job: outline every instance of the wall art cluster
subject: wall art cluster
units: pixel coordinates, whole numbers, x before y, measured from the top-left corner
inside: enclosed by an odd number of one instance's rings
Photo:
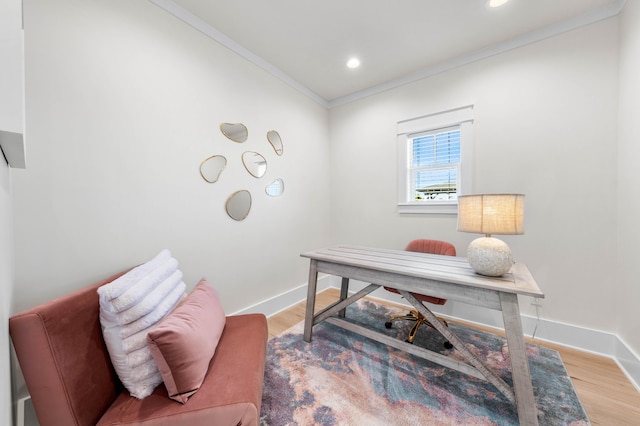
[[[227,199],[225,206],[228,216],[237,221],[242,221],[247,217],[251,209],[252,201],[252,195],[248,190],[242,189],[231,194]],[[200,165],[200,174],[207,183],[216,183],[220,178],[227,165],[227,158],[223,155],[216,154],[205,159]],[[259,179],[265,176],[267,169],[267,160],[260,152],[247,150],[242,153],[241,160],[246,172],[255,178]],[[245,143],[248,139],[248,129],[243,123],[222,123],[219,128],[224,136],[235,143]],[[266,139],[278,156],[282,156],[284,151],[283,143],[280,134],[274,130],[269,130],[266,135]],[[282,178],[277,178],[266,185],[265,190],[266,196],[277,197],[284,193],[284,182]]]

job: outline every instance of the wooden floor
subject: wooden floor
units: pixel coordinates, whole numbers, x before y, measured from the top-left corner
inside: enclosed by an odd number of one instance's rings
[[[560,353],[578,395],[593,425],[640,425],[640,394],[612,359],[557,345],[537,340],[533,343],[555,349]],[[268,319],[269,333],[269,338],[273,337],[304,319],[306,303],[302,302]],[[339,298],[339,290],[330,288],[316,297],[316,310],[321,309]],[[496,332],[492,328],[486,331]],[[475,325],[464,324],[471,327]],[[527,338],[527,342],[533,342]]]

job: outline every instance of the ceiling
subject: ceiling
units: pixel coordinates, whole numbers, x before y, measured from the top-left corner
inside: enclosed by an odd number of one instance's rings
[[[337,105],[413,81],[470,62],[617,15],[627,0],[511,0],[503,6],[493,9],[486,7],[485,0],[331,0],[318,1],[282,0],[248,0],[228,2],[196,0],[148,0],[327,106]],[[348,69],[345,64],[351,56],[357,56],[362,63],[358,69]]]

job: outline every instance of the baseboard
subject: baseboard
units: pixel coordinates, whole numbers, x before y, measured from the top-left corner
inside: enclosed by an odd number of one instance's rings
[[[307,285],[306,283],[263,301],[235,312],[231,315],[249,314],[252,313],[263,313],[268,317],[283,311],[300,302],[306,300],[307,294]],[[318,276],[317,292],[323,291],[333,286],[331,281],[333,277],[325,275]]]
[[[632,351],[629,347],[623,340],[618,338],[615,350],[615,356],[614,358],[622,370],[640,393],[640,356]]]
[[[637,390],[640,392],[640,357],[632,351],[627,344],[614,334],[563,323],[522,315],[523,334],[538,339],[608,357],[615,361]],[[502,316],[500,312],[451,301],[433,311],[443,318],[456,319],[495,328],[502,328]],[[233,314],[262,313],[268,316],[276,314],[306,299],[308,285],[304,284],[293,289],[241,310]],[[369,296],[397,304],[407,305],[406,301],[396,294],[381,290],[377,290]],[[340,279],[334,276],[322,275],[318,279],[318,291],[322,291],[331,287],[340,289]],[[350,284],[350,292],[357,292],[367,284],[353,281]]]

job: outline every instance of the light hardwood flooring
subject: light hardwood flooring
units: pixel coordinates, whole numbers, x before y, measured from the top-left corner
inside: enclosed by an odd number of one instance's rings
[[[640,394],[620,369],[614,360],[563,346],[527,338],[527,341],[556,350],[560,353],[578,395],[593,425],[640,425]],[[273,337],[304,319],[305,313],[305,302],[301,302],[286,310],[268,318],[269,338]],[[316,310],[321,309],[339,298],[339,291],[335,289],[329,289],[316,296]],[[496,330],[486,328],[487,331],[496,332]],[[469,326],[476,327],[476,325],[464,324]]]

